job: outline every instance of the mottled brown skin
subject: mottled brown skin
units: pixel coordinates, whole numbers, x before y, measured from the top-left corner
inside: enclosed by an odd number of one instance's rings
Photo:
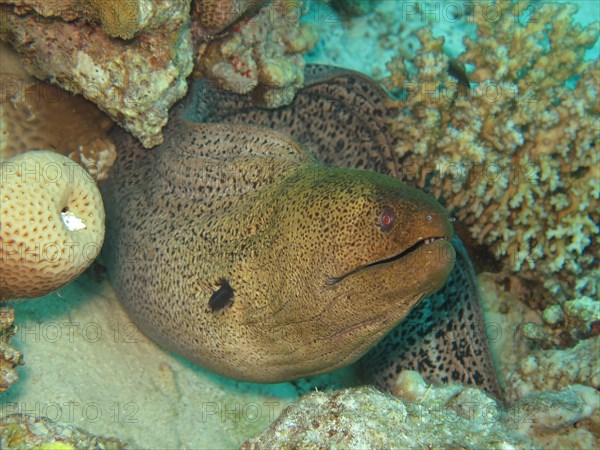
[[[430,196],[387,176],[361,170],[324,167],[290,138],[267,129],[252,126],[193,123],[178,116],[171,121],[163,144],[149,152],[123,131],[116,134],[120,158],[103,191],[108,216],[106,254],[110,278],[129,311],[142,330],[161,345],[210,370],[235,379],[262,382],[277,382],[329,371],[353,363],[395,326],[421,299],[441,287],[453,267],[453,249],[447,239],[424,244],[425,238],[452,238],[447,212]],[[234,291],[231,302],[215,311],[208,304],[225,279]],[[397,221],[390,230],[384,230],[378,219],[384,207],[393,210]],[[403,254],[393,261],[382,261]]]
[[[113,261],[111,277],[139,324],[159,342],[220,373],[242,379],[272,381],[330,370],[356,359],[403,316],[400,324],[360,360],[367,381],[390,391],[400,370],[419,370],[429,382],[457,381],[481,387],[497,397],[502,397],[489,352],[476,277],[464,247],[455,237],[452,242],[458,256],[448,280],[439,291],[418,303],[418,299],[441,284],[454,251],[442,240],[403,259],[353,271],[360,263],[398,251],[410,237],[426,236],[432,223],[423,221],[418,209],[432,206],[430,198],[417,193],[411,213],[398,216],[397,228],[382,234],[373,211],[391,196],[393,204],[412,191],[386,178],[354,171],[322,170],[294,143],[301,142],[322,164],[371,170],[402,179],[403,167],[386,124],[398,113],[387,108],[387,94],[377,83],[358,73],[325,66],[307,66],[304,87],[291,105],[273,111],[256,108],[248,98],[223,92],[206,82],[196,82],[177,115],[200,125],[179,120],[170,124],[166,143],[153,153],[143,150],[127,133],[116,133],[122,152],[111,183],[104,188],[108,213],[107,254]],[[226,275],[234,292],[233,302],[214,312],[207,297],[222,291]],[[294,142],[278,133],[238,124],[256,124],[291,136]],[[345,272],[353,274],[333,286],[327,281]]]
[[[401,179],[406,171],[415,171],[415,167],[410,164],[403,165],[402,157],[394,149],[397,140],[403,137],[389,133],[388,125],[399,113],[389,106],[387,93],[373,80],[357,72],[326,66],[306,66],[305,85],[292,104],[274,111],[255,107],[248,98],[222,92],[207,82],[196,82],[188,99],[189,113],[196,121],[233,124],[250,123],[281,131],[309,148],[321,163],[333,166],[364,169],[382,173]],[[415,306],[397,327],[363,357],[360,362],[365,382],[374,384],[383,390],[395,390],[395,379],[402,370],[417,370],[431,383],[454,381],[480,387],[501,400],[502,395],[490,354],[477,279],[466,250],[456,236],[452,241],[457,257],[452,272],[442,288]]]

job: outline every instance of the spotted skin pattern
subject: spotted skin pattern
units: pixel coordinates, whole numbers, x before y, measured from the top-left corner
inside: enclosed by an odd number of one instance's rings
[[[206,123],[189,103],[183,103],[175,110],[165,133],[165,142],[149,152],[128,134],[118,129],[112,134],[120,149],[117,164],[102,188],[107,214],[107,243],[104,251],[109,277],[135,322],[154,341],[203,367],[235,379],[262,382],[277,382],[327,372],[356,361],[408,314],[423,297],[441,288],[454,262],[438,256],[451,251],[452,229],[447,212],[433,197],[382,174],[358,169],[326,167],[287,135],[249,124]],[[379,223],[382,211],[394,210],[394,225]],[[222,96],[204,93],[203,98],[219,102]]]
[[[355,246],[366,224],[344,227],[345,218],[359,211],[382,212],[392,201],[372,198],[373,179],[359,180],[365,175],[334,178],[325,190],[315,179],[312,157],[298,148],[298,141],[324,165],[371,170],[399,178],[401,163],[395,154],[385,119],[394,112],[386,109],[386,93],[378,84],[360,74],[324,66],[309,66],[306,70],[306,86],[291,105],[274,111],[257,108],[245,97],[222,92],[206,81],[196,82],[187,99],[174,114],[205,125],[191,125],[185,121],[171,120],[163,147],[170,151],[146,152],[127,134],[118,131],[116,137],[125,150],[115,171],[123,177],[104,190],[108,205],[117,204],[120,211],[143,211],[132,220],[126,215],[109,211],[108,254],[115,262],[112,278],[130,311],[147,333],[163,345],[208,368],[235,378],[267,382],[326,372],[356,360],[408,314],[407,319],[367,355],[362,364],[367,380],[386,390],[393,385],[393,376],[401,369],[418,369],[431,381],[456,380],[483,387],[497,395],[499,391],[487,345],[475,277],[459,242],[457,267],[439,294],[418,302],[442,285],[454,252],[446,247],[436,250],[435,264],[425,258],[388,265],[390,270],[359,271],[354,284],[329,300],[321,284],[308,284],[303,274],[326,259],[325,255],[336,253],[339,261],[353,261],[355,267],[394,252],[372,248],[377,238]],[[189,264],[201,265],[199,256],[211,255],[211,268],[200,271],[214,280],[198,279],[191,288],[172,276],[161,281],[175,299],[157,307],[151,293],[140,291],[155,263],[143,239],[159,240],[160,233],[171,233],[172,248],[187,246],[189,250],[179,257],[178,274],[189,274]],[[239,332],[235,320],[222,314],[239,306],[244,301],[246,331],[268,325],[271,339],[265,346],[282,339],[286,357],[268,362],[278,370],[266,367],[264,349],[247,347],[236,337]],[[399,205],[393,210],[406,234],[398,238],[404,243],[440,230],[428,230],[427,214],[418,203],[424,201],[437,216],[444,215],[425,196],[417,198],[413,206]],[[284,191],[304,200],[282,215],[273,216],[273,206],[259,201],[291,181],[299,163],[312,168],[311,183],[298,182],[300,192]],[[285,236],[284,243],[277,243],[276,234],[269,236],[270,256],[257,258],[261,246],[230,235],[245,227],[251,235],[285,224],[285,214],[309,219],[297,227],[299,235]],[[218,287],[225,274],[234,296],[201,330],[186,316],[198,316]],[[248,220],[229,224],[227,217],[217,216],[199,224],[196,218],[217,208],[236,209],[240,203],[253,204],[247,211]],[[177,245],[178,229],[171,224],[154,229],[147,222],[157,223],[174,213],[173,207],[196,232]],[[223,195],[223,170],[235,175],[235,196]],[[358,339],[356,333],[322,333],[326,327],[339,326],[340,322],[351,329],[368,330]],[[211,358],[203,358],[188,349],[209,341]],[[200,186],[193,180],[200,167],[192,155],[199,152],[205,160],[200,166],[206,181]],[[128,253],[138,252],[134,268],[121,255],[129,246]],[[302,248],[295,259],[289,256],[290,241]],[[246,156],[250,152],[271,158],[268,164]],[[379,307],[383,301],[402,305],[398,310]],[[210,244],[204,249],[193,248],[195,238]],[[227,358],[227,365],[251,367],[241,371],[222,368]],[[281,299],[266,282],[295,301]],[[252,197],[252,192],[262,186],[269,186],[259,197]],[[199,201],[179,205],[182,195]],[[342,219],[314,228],[315,220],[322,224],[333,217]],[[150,180],[142,195],[130,195]],[[229,227],[216,228],[214,220],[224,220]],[[238,159],[218,157],[239,151]],[[185,296],[202,296],[206,297],[193,303]],[[291,320],[299,325],[295,330],[285,324]],[[149,265],[140,267],[142,252]],[[379,192],[390,191],[386,181]],[[306,296],[319,306],[300,300]],[[328,179],[318,170],[317,180]],[[345,310],[355,319],[351,326]],[[440,333],[441,323],[449,332]],[[173,151],[174,147],[195,150]],[[254,173],[254,178],[245,179],[247,173]],[[166,249],[156,246],[154,254]],[[326,345],[314,344],[325,339]]]
[[[384,101],[387,95],[379,85],[361,74],[324,66],[307,66],[305,73],[305,88],[300,91],[292,105],[274,110],[256,108],[247,97],[220,91],[210,82],[197,82],[188,99],[188,107],[197,114],[197,119],[205,122],[260,125],[287,134],[311,151],[323,165],[329,166],[358,168],[396,176],[400,170],[400,163],[393,149],[394,145],[384,119],[389,112]]]
[[[386,119],[394,116],[396,112],[387,108],[387,93],[374,81],[357,72],[326,66],[313,65],[306,68],[306,85],[292,105],[273,111],[256,108],[245,98],[220,92],[209,83],[197,84],[191,103],[199,111],[203,111],[203,120],[224,123],[251,123],[282,131],[312,150],[320,162],[328,165],[366,169],[401,178],[402,162],[393,150],[394,140],[387,131]],[[443,289],[424,300],[389,334],[361,360],[361,369],[367,381],[384,390],[393,389],[395,376],[402,370],[418,370],[429,382],[443,382],[454,381],[481,387],[501,400],[502,394],[491,359],[481,307],[481,300],[474,270],[463,244],[455,237],[453,244],[457,252],[456,265]],[[219,104],[211,99],[219,95]]]
[[[445,285],[441,290],[425,299],[407,315],[406,319],[361,359],[361,368],[366,378],[382,390],[390,390],[394,385],[395,379],[401,370],[417,370],[430,382],[454,382],[482,387],[497,398],[502,400],[502,393],[496,377],[483,324],[483,316],[480,304],[480,297],[475,274],[466,250],[460,240],[455,238],[453,244],[456,250],[457,261],[453,270]]]

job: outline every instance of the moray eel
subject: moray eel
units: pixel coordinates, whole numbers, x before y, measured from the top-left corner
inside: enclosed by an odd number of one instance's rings
[[[454,266],[455,253],[448,213],[433,197],[397,181],[399,165],[385,126],[385,93],[376,83],[360,75],[323,66],[307,67],[305,87],[290,106],[275,110],[259,109],[246,98],[222,92],[205,80],[196,82],[186,100],[174,110],[162,144],[149,152],[128,134],[118,129],[113,135],[121,151],[108,181],[102,187],[107,213],[107,237],[104,256],[111,280],[129,312],[141,329],[159,344],[201,366],[227,377],[254,382],[277,382],[328,372],[358,360],[407,316],[418,314],[420,302],[443,287]],[[454,357],[435,343],[437,313],[427,315],[428,326],[409,327],[392,335],[412,344],[385,350],[368,354],[371,380],[385,389],[391,371],[411,367],[411,351],[423,347],[436,349],[428,357],[439,360],[432,380],[452,373]],[[491,368],[485,340],[476,345],[468,362],[458,369],[460,381],[481,385],[494,392],[494,376],[471,376]],[[457,295],[452,316],[465,311],[463,296]],[[448,310],[432,300],[428,299],[425,306]],[[481,311],[475,310],[471,322],[479,320]],[[481,335],[481,321],[473,329]],[[470,343],[469,327],[463,327]],[[415,330],[420,336],[405,336]],[[406,364],[396,363],[399,356]]]

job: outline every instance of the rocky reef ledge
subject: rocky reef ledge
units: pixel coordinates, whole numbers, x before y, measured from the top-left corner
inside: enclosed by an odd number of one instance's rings
[[[271,448],[289,449],[296,448],[312,449],[323,448],[324,443],[328,448],[433,448],[478,449],[496,448],[511,449],[554,448],[597,448],[600,404],[600,394],[592,387],[576,385],[560,391],[538,392],[505,408],[498,402],[480,390],[453,384],[429,387],[417,372],[404,371],[399,378],[401,399],[382,393],[369,386],[329,392],[316,392],[306,395],[298,402],[287,407],[273,424],[261,434],[245,442],[241,448],[245,450]]]

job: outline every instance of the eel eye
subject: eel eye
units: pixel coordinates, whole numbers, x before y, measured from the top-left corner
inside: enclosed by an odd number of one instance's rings
[[[391,229],[394,225],[396,221],[396,217],[394,213],[391,209],[386,207],[382,211],[379,216],[379,224],[383,231],[387,231]]]

